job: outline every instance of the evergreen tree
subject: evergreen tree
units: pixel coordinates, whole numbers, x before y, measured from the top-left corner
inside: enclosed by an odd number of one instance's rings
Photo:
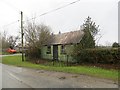
[[[94,48],[95,46],[95,37],[99,31],[98,27],[99,29],[99,24],[97,27],[95,23],[95,21],[94,23],[88,15],[88,17],[85,21],[85,22],[82,27],[83,27],[84,35],[80,43],[81,45],[80,44],[81,48],[81,49],[88,48]]]
[[[83,35],[82,39],[79,44],[75,45],[73,52],[73,56],[76,61],[77,59],[77,62],[79,62],[79,58],[78,58],[81,52],[83,52],[83,49],[94,48],[95,48],[95,37],[98,33],[99,31],[98,27],[100,26],[96,26],[95,23],[95,21],[94,23],[88,15],[88,18],[87,18],[82,26],[82,30],[84,33],[84,37]]]
[[[116,47],[120,47],[119,43],[115,42],[114,42],[112,46],[113,47],[118,48]]]

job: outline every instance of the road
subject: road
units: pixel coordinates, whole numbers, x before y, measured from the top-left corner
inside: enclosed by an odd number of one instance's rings
[[[110,80],[102,79],[97,78],[84,75],[73,74],[58,72],[51,71],[39,70],[30,69],[26,68],[10,66],[6,65],[2,65],[2,88],[117,88],[118,86],[115,82]]]
[[[0,90],[2,89],[2,66],[0,62]],[[0,57],[0,59],[1,59],[1,58]]]
[[[38,70],[25,68],[21,67],[17,67],[6,65],[0,64],[0,86],[1,84],[0,89],[1,87],[4,88],[118,88],[117,82],[111,81],[112,80],[102,79],[85,75],[74,74],[59,72],[52,71]],[[14,55],[18,55],[20,54],[16,54]],[[6,56],[5,54],[4,56]],[[1,59],[1,55],[0,57]],[[2,80],[1,78],[2,76]]]

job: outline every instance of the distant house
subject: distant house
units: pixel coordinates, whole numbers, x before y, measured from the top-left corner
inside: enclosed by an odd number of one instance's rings
[[[76,31],[75,31],[64,33],[55,34],[55,35],[53,34],[50,42],[48,42],[48,44],[43,46],[41,52],[41,57],[44,59],[58,60],[62,61],[66,61],[68,57],[67,58],[68,53],[72,52],[73,49],[76,44],[80,43],[80,40],[81,42],[83,35],[84,37],[84,32],[80,30]],[[73,57],[69,56],[69,60],[72,60],[72,58]]]

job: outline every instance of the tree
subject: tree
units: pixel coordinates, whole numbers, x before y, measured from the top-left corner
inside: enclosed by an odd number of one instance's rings
[[[50,27],[43,24],[36,24],[35,21],[30,21],[32,22],[27,22],[27,25],[25,27],[25,31],[24,29],[25,33],[24,31],[25,35],[25,40],[27,43],[27,47],[28,45],[29,50],[28,54],[30,58],[40,58],[41,56],[40,57],[41,48],[42,46],[47,44],[50,40],[51,35],[51,31]]]
[[[4,30],[4,32],[1,36],[2,41],[1,39],[2,43],[2,49],[10,48],[9,47],[9,43],[7,38],[7,34]]]
[[[77,60],[79,60],[75,58],[79,58],[76,56],[79,55],[80,51],[81,53],[83,49],[94,48],[95,48],[95,36],[98,34],[99,30],[99,26],[100,25],[96,26],[95,22],[93,22],[89,16],[88,17],[85,21],[81,27],[82,27],[82,31],[84,32],[84,37],[83,35],[82,39],[79,44],[75,45],[73,52],[73,57]]]
[[[0,51],[2,47],[2,35],[0,31]]]
[[[9,46],[12,50],[16,45],[17,41],[19,38],[18,36],[9,36],[8,39]]]
[[[85,31],[89,31],[93,38],[95,39],[95,37],[98,33],[100,30],[99,29],[99,25],[96,25],[95,22],[93,22],[89,16],[88,17],[83,25]]]
[[[119,43],[115,42],[112,44],[112,47],[116,47],[114,48],[120,47]]]
[[[95,36],[98,34],[99,30],[99,24],[98,26],[94,23],[96,22],[93,22],[89,16],[88,17],[85,21],[85,23],[83,23],[82,28],[83,33],[84,31],[84,35],[81,41],[79,46],[80,46],[81,49],[90,48],[94,48],[95,46]]]
[[[2,48],[2,49],[11,48],[12,49],[16,46],[17,42],[17,40],[20,38],[17,36],[10,36],[12,35],[8,36],[5,30],[4,32],[1,36]]]

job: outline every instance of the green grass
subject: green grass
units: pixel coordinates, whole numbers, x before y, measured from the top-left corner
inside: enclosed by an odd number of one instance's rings
[[[9,55],[11,53],[5,52],[0,52],[1,55]]]
[[[48,66],[39,64],[35,64],[28,62],[24,61],[26,62],[22,62],[21,57],[22,56],[6,56],[8,57],[3,57],[2,62],[4,64],[12,65],[22,67],[24,67],[36,69],[41,69],[48,70],[57,71],[70,73],[83,74],[97,77],[110,79],[114,80],[118,80],[118,71],[116,70],[108,70],[100,68],[95,67],[81,66],[67,66],[69,67],[65,66]]]

